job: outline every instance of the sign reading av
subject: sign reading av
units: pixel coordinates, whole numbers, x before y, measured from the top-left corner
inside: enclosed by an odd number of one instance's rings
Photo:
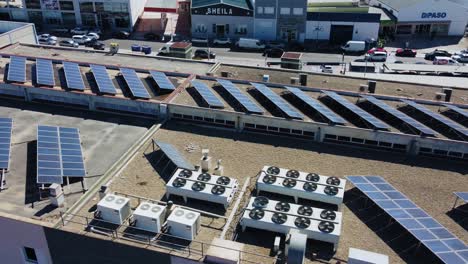
[[[421,18],[424,19],[430,19],[441,18],[445,18],[447,16],[446,12],[424,12],[421,14]]]

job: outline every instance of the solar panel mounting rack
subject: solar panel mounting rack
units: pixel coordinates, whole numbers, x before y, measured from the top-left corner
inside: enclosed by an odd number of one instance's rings
[[[287,102],[265,85],[263,84],[255,83],[251,83],[253,87],[257,90],[265,97],[271,102],[287,116],[290,118],[303,120],[304,116],[287,103]]]
[[[230,81],[229,80],[219,79],[215,80],[233,97],[236,99],[239,104],[241,104],[246,111],[251,113],[262,114],[265,112],[247,96],[236,86]]]

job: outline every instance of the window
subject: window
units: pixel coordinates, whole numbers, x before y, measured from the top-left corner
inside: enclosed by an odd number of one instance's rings
[[[283,15],[290,15],[290,8],[280,8],[280,14]]]
[[[33,263],[38,263],[38,261],[35,250],[34,248],[26,247],[23,248],[25,260],[28,262]]]
[[[89,14],[83,13],[81,16],[82,20],[82,24],[85,26],[96,26],[95,15],[93,14]]]
[[[264,12],[263,7],[257,7],[257,13],[259,14],[263,14]]]
[[[293,8],[293,14],[296,15],[303,15],[303,8]]]
[[[264,7],[264,14],[274,14],[275,12],[275,8],[273,7]]]
[[[206,25],[204,24],[197,24],[195,28],[195,32],[198,33],[206,33],[207,31]]]
[[[82,2],[84,3],[80,3],[80,11],[83,12],[94,12],[93,5],[93,3],[91,2]]]
[[[235,32],[235,34],[242,35],[246,35],[247,33],[247,25],[243,24],[245,25],[237,25]]]
[[[74,10],[74,6],[72,1],[59,1],[61,10]]]
[[[411,34],[412,32],[412,25],[401,25],[397,27],[397,34]]]
[[[30,9],[41,9],[41,7],[40,0],[26,0],[25,3],[26,7]]]

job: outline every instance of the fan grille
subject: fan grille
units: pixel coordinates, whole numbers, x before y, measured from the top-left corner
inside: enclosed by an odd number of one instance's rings
[[[177,188],[179,188],[185,186],[186,182],[186,180],[182,178],[176,178],[173,183],[172,185]]]
[[[330,196],[335,196],[338,192],[339,191],[337,187],[331,186],[326,186],[324,190],[325,193]]]
[[[260,197],[256,197],[253,202],[253,206],[255,207],[259,207],[263,208],[264,207],[269,203],[269,199],[267,197],[259,196]]]
[[[299,215],[310,216],[312,215],[313,211],[312,207],[306,206],[301,206],[298,208],[298,212],[297,212]]]
[[[336,213],[333,211],[329,210],[325,210],[321,212],[320,216],[322,219],[331,220],[335,220],[336,218]]]
[[[310,173],[306,176],[306,180],[309,181],[314,182],[318,182],[320,180],[320,176],[318,174],[314,173]]]
[[[224,187],[220,185],[215,185],[211,190],[212,193],[216,195],[220,195],[224,193],[225,191],[225,187]]]
[[[221,177],[217,179],[216,183],[222,185],[227,185],[229,184],[231,180],[230,178],[225,176],[221,176]]]
[[[340,183],[341,182],[339,178],[335,177],[329,177],[326,182],[331,185],[338,186]]]
[[[200,174],[197,178],[197,180],[201,181],[206,182],[210,181],[211,177],[211,175],[207,173],[204,173]]]
[[[287,220],[287,215],[282,213],[274,213],[271,220],[273,220],[271,221],[277,224],[284,224]]]
[[[263,218],[265,213],[264,212],[263,210],[257,208],[250,211],[249,216],[250,218],[255,220],[259,220]]]
[[[311,220],[307,218],[303,217],[297,217],[294,222],[295,226],[299,228],[304,229],[309,227],[311,223]]]
[[[321,221],[318,226],[318,229],[323,232],[325,233],[329,233],[333,232],[335,227],[333,223],[325,221]]]
[[[292,179],[285,179],[283,182],[283,186],[290,188],[294,188],[292,187],[296,186],[296,182],[297,184],[296,180]]]
[[[188,178],[192,176],[192,171],[185,169],[181,171],[180,170],[179,176],[181,177]]]
[[[267,170],[267,172],[268,174],[277,175],[280,173],[280,169],[278,167],[272,166],[273,167],[269,167]]]
[[[275,210],[283,212],[287,212],[289,211],[291,207],[289,203],[283,202],[278,202],[275,206]]]
[[[276,176],[269,175],[265,175],[263,179],[263,182],[267,184],[271,184],[275,183],[277,178],[276,177]]]
[[[296,170],[289,170],[286,174],[287,177],[294,178],[298,178],[299,176],[299,172]]]
[[[310,192],[314,192],[317,188],[317,184],[315,183],[310,182],[306,182],[305,184],[304,182],[303,188],[305,191]]]
[[[206,185],[204,184],[206,183],[200,182],[195,182],[192,186],[192,190],[196,191],[200,191],[204,190]]]

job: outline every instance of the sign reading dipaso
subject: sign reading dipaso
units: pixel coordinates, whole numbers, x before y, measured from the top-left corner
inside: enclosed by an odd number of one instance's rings
[[[446,18],[447,14],[446,12],[424,12],[421,14],[421,18],[424,19],[429,19],[442,18]]]

